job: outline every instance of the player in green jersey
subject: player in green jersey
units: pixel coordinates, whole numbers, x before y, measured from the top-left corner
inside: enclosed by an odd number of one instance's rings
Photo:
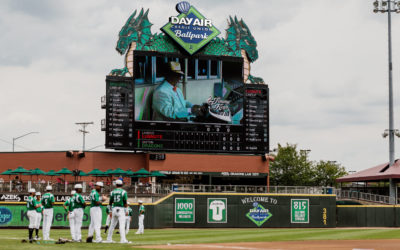
[[[29,233],[29,242],[32,243],[33,241],[33,232],[36,226],[36,217],[37,215],[36,208],[40,205],[36,203],[35,195],[35,191],[36,192],[34,188],[29,189],[29,191],[30,195],[27,200],[27,214],[29,221],[28,231]]]
[[[43,240],[53,240],[51,239],[50,238],[50,230],[53,218],[53,207],[55,200],[54,196],[51,192],[52,190],[52,186],[48,185],[50,186],[45,187],[47,192],[42,196],[42,200],[41,202],[43,206],[44,210],[43,211],[43,227],[42,225]]]
[[[138,225],[138,232],[137,230],[136,234],[143,234],[144,232],[144,222],[145,208],[143,204],[143,201],[139,200],[138,202],[139,204],[139,208]]]
[[[76,193],[71,199],[73,212],[72,219],[72,223],[70,223],[71,231],[72,233],[73,231],[72,240],[76,242],[81,242],[81,232],[82,222],[84,211],[84,209],[86,205],[84,200],[81,194],[82,192],[82,185],[80,184],[76,184],[74,188],[75,188]]]
[[[40,192],[36,192],[35,195],[35,203],[37,204],[36,209],[36,216],[35,227],[36,235],[34,239],[35,240],[40,240],[39,233],[40,226],[43,212],[43,208],[41,202],[41,194]]]
[[[67,213],[67,217],[69,221],[70,227],[71,236],[72,238],[74,237],[74,233],[73,220],[74,215],[73,210],[73,206],[72,199],[76,192],[77,191],[73,190],[71,192],[71,197],[67,198],[67,199],[63,205],[64,208]]]
[[[98,181],[95,185],[94,189],[91,191],[90,196],[90,217],[91,219],[88,232],[88,236],[86,240],[86,242],[91,242],[93,241],[93,237],[94,231],[96,234],[96,238],[95,242],[99,244],[102,240],[101,235],[100,229],[101,230],[102,215],[102,211],[101,206],[103,198],[104,197],[100,196],[99,192],[101,192],[101,188],[103,187],[103,183]]]
[[[72,206],[71,199],[76,192],[77,191],[73,190],[71,192],[71,197],[68,197],[64,203],[63,206],[65,210],[65,212],[70,213],[68,212],[72,212]],[[68,217],[69,219],[69,215],[68,213]]]
[[[133,213],[133,211],[131,207],[130,206],[129,202],[127,202],[126,213],[126,227],[125,232],[127,236],[128,233],[130,228],[131,220]]]
[[[112,216],[111,223],[108,234],[107,239],[104,243],[112,243],[112,235],[115,227],[117,223],[119,223],[120,243],[131,243],[126,240],[125,227],[125,219],[126,213],[125,209],[127,205],[128,196],[126,191],[122,189],[123,183],[121,180],[116,180],[116,184],[117,188],[112,191],[110,195],[110,205],[112,206],[112,210],[111,214]]]

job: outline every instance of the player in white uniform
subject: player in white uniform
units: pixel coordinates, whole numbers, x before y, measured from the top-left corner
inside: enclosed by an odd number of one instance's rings
[[[131,222],[132,214],[133,216],[133,211],[131,207],[128,205],[130,205],[128,201],[127,203],[128,207],[127,207],[125,211],[126,211],[126,225],[125,234],[127,235],[129,231]]]
[[[73,220],[74,215],[73,210],[73,208],[72,199],[76,192],[77,191],[73,190],[71,192],[71,197],[68,198],[65,202],[63,206],[65,210],[68,214],[67,217],[69,221],[71,236],[73,239],[74,237],[74,232],[75,232]]]
[[[32,243],[33,241],[33,232],[35,228],[36,224],[36,216],[37,214],[36,209],[38,206],[37,202],[36,204],[35,194],[35,190],[34,188],[30,188],[29,191],[30,195],[27,200],[27,214],[29,221],[28,232],[29,230],[29,242]]]
[[[82,192],[82,185],[80,184],[76,184],[75,187],[75,191],[76,191],[75,195],[71,198],[71,202],[73,203],[73,213],[74,215],[72,221],[72,225],[73,232],[72,237],[73,235],[73,241],[78,242],[82,242],[81,235],[82,219],[83,221],[84,210],[86,206],[86,204],[81,194]]]
[[[35,227],[36,235],[34,239],[36,240],[40,240],[39,233],[40,226],[42,218],[43,208],[41,202],[41,194],[40,192],[36,192],[35,194],[36,204],[37,204],[36,211]]]
[[[138,232],[137,230],[136,234],[144,234],[144,222],[145,208],[143,204],[143,201],[139,200],[138,202],[139,204],[139,208],[138,225]]]
[[[52,240],[54,239],[50,239],[50,230],[53,218],[53,211],[54,201],[55,203],[54,195],[49,191],[52,191],[52,186],[47,186],[46,189],[47,192],[42,196],[42,200],[41,202],[43,206],[44,210],[43,211],[43,227],[42,225],[43,240]]]
[[[107,217],[106,221],[105,232],[103,233],[107,233],[107,231],[110,225],[111,221],[111,217],[112,217],[111,215],[112,209],[110,205],[107,205],[106,210]]]
[[[97,182],[94,189],[91,191],[90,196],[90,223],[88,232],[88,236],[86,240],[86,242],[90,243],[93,242],[93,236],[95,232],[96,234],[96,238],[95,242],[99,244],[102,240],[101,235],[100,229],[101,230],[102,215],[102,211],[101,206],[103,198],[99,193],[100,191],[101,193],[101,188],[103,187],[103,183],[101,182]]]
[[[121,180],[116,180],[116,184],[117,188],[112,191],[110,195],[110,204],[112,207],[112,215],[111,224],[108,232],[107,239],[104,243],[113,243],[112,236],[115,227],[117,223],[119,223],[120,243],[131,243],[126,240],[125,227],[125,219],[126,213],[125,209],[127,206],[128,197],[126,191],[122,189],[123,183]]]

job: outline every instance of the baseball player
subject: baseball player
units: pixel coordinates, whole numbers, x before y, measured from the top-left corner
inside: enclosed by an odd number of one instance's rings
[[[110,205],[107,205],[106,210],[107,217],[106,221],[105,232],[106,234],[108,229],[109,228],[111,220],[111,212],[112,210]]]
[[[36,196],[35,199],[36,199],[35,203],[37,204],[36,209],[36,213],[35,227],[36,235],[34,239],[35,240],[40,240],[39,233],[40,226],[43,212],[43,208],[41,202],[41,194],[40,192],[36,192],[35,195]]]
[[[86,205],[84,200],[81,194],[82,192],[82,185],[80,184],[75,184],[74,188],[76,192],[72,198],[71,197],[71,201],[73,204],[73,216],[72,221],[73,227],[72,225],[71,231],[73,228],[74,231],[72,240],[76,242],[81,242],[81,232],[82,222],[84,211],[84,209]]]
[[[138,232],[137,230],[136,234],[144,234],[144,221],[145,207],[143,205],[143,201],[139,200],[138,202],[139,204],[139,208],[138,225]]]
[[[109,229],[106,243],[113,243],[112,239],[112,235],[117,222],[119,222],[120,243],[131,243],[126,240],[125,227],[125,218],[126,214],[125,209],[127,206],[127,201],[128,199],[126,191],[122,189],[123,184],[122,180],[116,180],[116,184],[117,188],[112,191],[110,195],[110,205],[112,206],[112,210],[111,215],[112,215],[111,224]]]
[[[63,206],[65,210],[68,214],[67,216],[69,221],[70,227],[71,237],[74,238],[74,231],[75,233],[74,225],[72,220],[74,216],[73,211],[73,203],[71,201],[76,192],[77,191],[73,190],[71,192],[71,197],[68,198],[63,205]]]
[[[40,205],[36,203],[35,194],[35,190],[34,188],[30,188],[29,191],[30,195],[27,200],[27,214],[29,221],[28,231],[29,233],[29,242],[32,243],[33,241],[33,232],[36,225],[36,217],[37,215],[36,208]]]
[[[103,182],[98,182],[95,184],[95,188],[91,191],[90,196],[90,217],[91,219],[88,232],[88,236],[86,240],[86,242],[91,242],[93,241],[93,237],[94,231],[96,234],[96,243],[100,243],[102,241],[101,234],[100,229],[101,231],[102,213],[101,205],[102,201],[102,197],[98,194],[103,186]]]
[[[52,186],[47,186],[46,189],[47,193],[46,193],[42,196],[42,200],[41,202],[43,206],[44,209],[43,214],[43,227],[42,225],[43,240],[53,240],[51,239],[50,238],[50,230],[53,218],[53,206],[55,201],[54,196],[50,191],[52,191]]]
[[[131,205],[127,202],[126,213],[126,227],[125,231],[126,235],[128,234],[130,227],[131,220],[133,213],[133,211],[131,207],[128,205]]]

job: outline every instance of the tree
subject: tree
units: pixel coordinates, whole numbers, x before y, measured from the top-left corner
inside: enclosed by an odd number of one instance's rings
[[[336,186],[336,179],[347,174],[344,167],[332,161],[320,161],[316,163],[308,160],[307,157],[307,152],[302,150],[297,150],[297,145],[293,144],[286,144],[286,146],[282,146],[278,143],[278,150],[274,160],[270,165],[270,181],[271,185],[290,186],[304,186],[308,185],[323,186]]]
[[[344,176],[348,174],[343,166],[340,165],[335,162],[329,161],[323,161],[321,160],[315,165],[314,170],[314,185],[323,186],[336,186],[336,179],[340,177]]]
[[[312,162],[307,160],[307,154],[303,151],[298,152],[297,145],[288,144],[284,147],[278,144],[278,152],[276,156],[274,161],[270,165],[270,181],[272,185],[290,186],[294,186],[311,185],[313,177]]]

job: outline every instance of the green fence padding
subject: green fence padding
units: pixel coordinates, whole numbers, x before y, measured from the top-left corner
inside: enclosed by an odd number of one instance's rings
[[[332,195],[293,195],[259,194],[192,193],[174,193],[153,204],[145,204],[146,210],[144,222],[145,228],[233,228],[237,227],[242,228],[292,227],[298,228],[319,227],[336,227],[336,197]],[[0,203],[0,227],[24,227],[28,225],[28,219],[26,215],[26,203],[10,204]],[[54,209],[54,227],[69,227],[69,223],[63,208],[58,204]],[[190,209],[185,210],[185,204],[181,204],[181,211],[175,207],[178,199],[193,200],[193,214]],[[131,228],[138,228],[138,205],[132,205],[133,213],[131,224]],[[89,208],[85,208],[83,226],[87,227],[90,221]],[[177,214],[188,216],[193,216],[193,222],[177,219]],[[105,207],[103,207],[103,217],[102,224],[104,225],[106,220]],[[3,216],[5,221],[12,214],[10,221],[1,223]]]

